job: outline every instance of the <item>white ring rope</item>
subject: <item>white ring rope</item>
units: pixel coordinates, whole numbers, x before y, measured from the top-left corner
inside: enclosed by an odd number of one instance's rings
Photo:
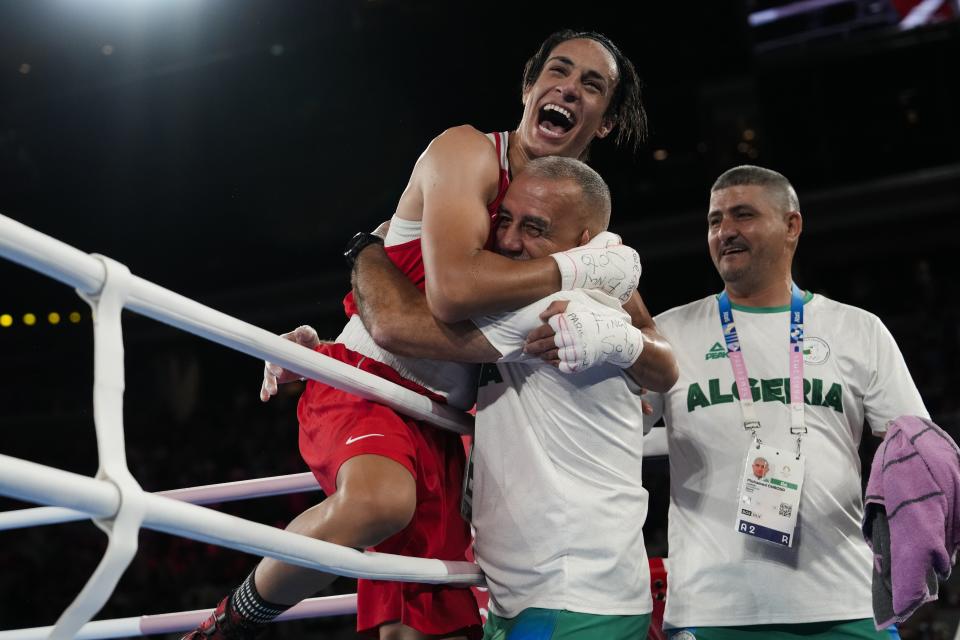
[[[78,640],[87,640],[131,637],[169,633],[181,633],[194,629],[214,611],[213,609],[198,610],[95,621],[85,624],[74,637]],[[356,594],[346,594],[305,600],[279,615],[274,622],[352,614],[356,613]],[[0,640],[41,640],[47,638],[53,627],[38,627],[12,631],[0,631]]]
[[[144,507],[143,527],[262,556],[268,556],[296,565],[352,577],[434,583],[482,584],[482,577],[476,565],[468,562],[452,562],[359,551],[292,533],[165,497],[145,493],[140,496]],[[95,518],[108,518],[117,511],[120,502],[119,489],[110,483],[0,454],[0,487],[3,493],[19,499],[48,504],[53,503],[82,511]]]
[[[262,360],[268,360],[302,376],[326,383],[358,396],[384,404],[404,414],[461,434],[472,434],[473,418],[465,413],[434,402],[424,396],[344,363],[304,348],[265,330],[222,313],[136,276],[131,275],[125,308]],[[96,295],[105,284],[104,262],[73,247],[32,229],[0,214],[0,255],[76,288],[81,293]]]
[[[312,473],[303,473],[237,481],[155,492],[154,494],[198,505],[228,502],[246,499],[277,496],[321,489]],[[34,507],[0,512],[0,531],[36,526],[57,524],[77,521],[89,518],[85,512],[59,507]],[[644,457],[667,456],[665,429],[652,429],[644,438]]]
[[[257,498],[291,494],[315,490],[320,491],[320,486],[311,472],[207,485],[195,487],[154,492],[154,494],[198,505],[228,502],[251,498]],[[37,507],[0,512],[0,531],[42,525],[58,524],[88,519],[89,515],[83,512],[62,507]]]
[[[130,280],[130,272],[126,267],[107,258],[101,258],[105,268],[104,286],[95,294],[80,294],[92,307],[94,319],[94,417],[99,464],[95,482],[108,483],[117,491],[117,509],[92,521],[108,535],[107,548],[99,564],[76,598],[62,613],[49,635],[50,640],[68,640],[101,609],[115,589],[120,578],[135,555],[138,547],[138,536],[146,511],[142,490],[128,469],[126,460],[122,405],[125,380],[121,323],[121,315]]]
[[[94,410],[100,465],[96,480],[0,454],[0,493],[36,503],[72,508],[88,514],[110,537],[106,553],[88,582],[48,634],[50,639],[71,638],[103,606],[135,552],[140,526],[273,558],[301,566],[352,577],[434,583],[482,584],[482,575],[475,564],[360,552],[142,491],[127,469],[122,426],[123,350],[120,317],[123,307],[261,359],[269,360],[299,374],[337,386],[356,395],[383,403],[405,414],[460,433],[472,433],[472,418],[378,377],[297,345],[130,274],[126,267],[107,258],[96,258],[0,215],[0,255],[73,286],[94,308]]]
[[[0,494],[54,507],[16,510],[0,515],[0,529],[90,518],[110,536],[106,554],[86,586],[53,627],[0,632],[0,639],[117,637],[167,631],[132,631],[131,620],[171,616],[182,622],[184,616],[197,616],[174,632],[192,628],[210,612],[189,612],[88,623],[108,598],[136,550],[137,532],[143,527],[349,577],[443,584],[482,585],[483,577],[475,563],[416,558],[354,550],[207,509],[197,504],[318,489],[311,473],[150,494],[142,491],[126,467],[122,419],[123,351],[120,315],[124,307],[159,321],[373,401],[377,401],[407,415],[461,434],[472,434],[473,418],[383,379],[307,349],[130,274],[124,266],[104,257],[93,257],[0,214],[0,255],[75,287],[94,309],[94,410],[100,466],[96,479],[0,454]],[[666,455],[662,429],[655,430],[645,439],[646,455]],[[327,605],[307,605],[306,601],[280,619],[314,616]],[[124,627],[121,635],[96,635],[114,628]]]

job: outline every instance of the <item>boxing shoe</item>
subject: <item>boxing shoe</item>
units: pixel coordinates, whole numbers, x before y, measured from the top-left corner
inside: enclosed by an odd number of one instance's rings
[[[230,596],[228,595],[219,603],[210,617],[200,624],[198,628],[183,636],[180,640],[253,640],[260,632],[264,625],[251,622],[239,616],[230,605]]]

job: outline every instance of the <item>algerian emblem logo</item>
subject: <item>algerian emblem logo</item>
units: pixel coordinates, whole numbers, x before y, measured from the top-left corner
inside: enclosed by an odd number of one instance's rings
[[[806,336],[804,340],[803,358],[805,363],[817,365],[822,364],[829,358],[830,352],[829,346],[826,341],[820,338]]]
[[[709,360],[727,358],[727,350],[720,342],[716,342],[707,352],[705,355],[705,360]]]

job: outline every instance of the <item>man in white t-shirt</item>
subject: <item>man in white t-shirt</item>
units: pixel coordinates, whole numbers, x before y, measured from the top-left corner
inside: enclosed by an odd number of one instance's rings
[[[638,387],[623,374],[626,369],[638,382],[666,390],[676,377],[674,362],[644,358],[644,343],[668,349],[652,325],[636,330],[615,299],[583,290],[557,294],[517,311],[455,324],[441,323],[431,315],[420,294],[388,263],[382,250],[370,246],[358,256],[353,285],[361,316],[374,339],[398,355],[490,363],[481,369],[473,459],[472,506],[477,559],[486,574],[491,600],[485,638],[537,637],[609,640],[645,638],[651,607],[648,569],[641,528],[622,525],[646,519],[647,495],[641,484],[642,424]],[[552,156],[531,161],[508,189],[496,222],[496,250],[514,259],[528,259],[584,244],[606,229],[610,211],[609,191],[599,176],[582,162]],[[552,352],[553,368],[523,353],[525,337],[549,314],[566,347]]]
[[[760,167],[741,166],[722,174],[712,187],[707,222],[709,252],[724,283],[724,291],[656,316],[657,327],[675,348],[681,380],[668,392],[648,395],[654,409],[648,424],[663,415],[667,429],[671,482],[668,535],[670,554],[665,629],[675,639],[898,638],[895,628],[876,631],[872,623],[871,554],[861,535],[862,499],[858,447],[866,420],[874,434],[882,437],[889,421],[903,414],[929,416],[892,336],[874,314],[796,288],[790,270],[803,224],[795,191],[783,175]],[[763,455],[763,480],[756,480],[751,463]]]

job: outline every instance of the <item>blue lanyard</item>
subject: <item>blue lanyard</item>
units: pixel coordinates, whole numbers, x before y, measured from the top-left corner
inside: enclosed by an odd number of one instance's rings
[[[792,289],[790,308],[789,347],[790,396],[790,416],[791,420],[790,433],[797,436],[797,452],[799,456],[802,435],[807,432],[804,421],[803,364],[803,328],[804,316],[803,293],[794,282]],[[748,376],[734,319],[732,304],[726,291],[722,291],[718,299],[721,325],[727,349],[727,354],[734,374],[739,396],[744,428],[752,432],[759,443],[756,432],[761,426],[756,413]]]

